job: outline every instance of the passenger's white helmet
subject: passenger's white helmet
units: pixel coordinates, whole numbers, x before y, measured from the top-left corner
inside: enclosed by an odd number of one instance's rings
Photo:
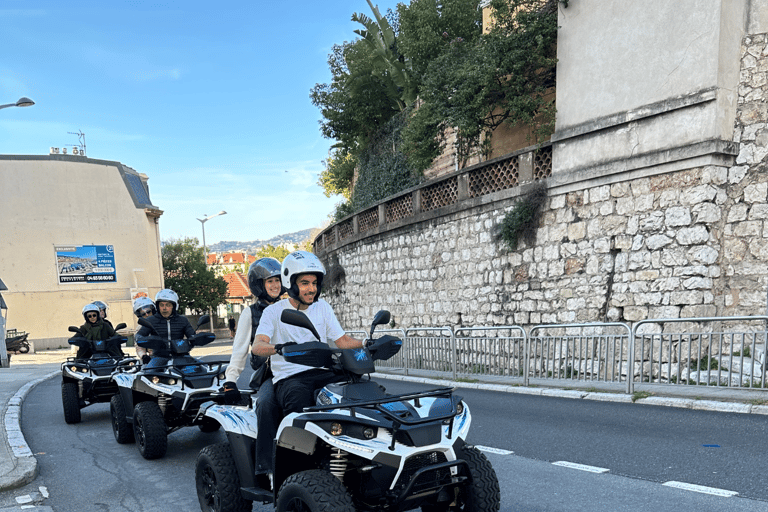
[[[159,308],[158,301],[165,301],[170,302],[174,304],[173,310],[174,314],[178,309],[178,295],[173,290],[169,289],[163,289],[158,292],[155,297],[155,305]]]
[[[295,281],[296,275],[310,273],[317,275],[317,292],[313,302],[317,301],[320,295],[322,287],[322,283],[325,272],[324,267],[316,255],[306,251],[296,251],[286,256],[282,263],[281,272],[281,279],[283,287],[288,290],[288,295],[294,299],[299,300],[299,291]]]
[[[156,311],[155,303],[148,297],[138,297],[133,303],[133,310],[136,316],[140,318],[147,315],[154,315]]]
[[[92,304],[96,305],[103,313],[103,318],[106,318],[107,316],[108,311],[109,307],[105,302],[97,300],[98,301],[93,301]]]

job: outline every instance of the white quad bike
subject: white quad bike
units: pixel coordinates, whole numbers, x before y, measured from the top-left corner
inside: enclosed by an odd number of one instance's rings
[[[197,415],[200,405],[211,400],[211,395],[217,392],[225,379],[226,364],[222,361],[214,362],[189,356],[191,349],[195,346],[204,346],[215,340],[215,334],[206,332],[196,333],[191,339],[169,340],[155,334],[136,341],[138,345],[153,351],[152,359],[141,367],[119,368],[113,377],[119,392],[111,398],[110,408],[113,433],[118,444],[126,444],[136,441],[141,455],[146,459],[162,458],[167,452],[167,435],[183,427],[196,425],[204,432],[213,432],[221,428],[217,422]],[[209,315],[202,315],[196,329],[209,322]],[[140,317],[139,324],[152,329],[152,324]]]
[[[70,326],[68,330],[76,334],[68,340],[69,344],[79,348],[90,347],[92,354],[87,358],[68,357],[61,365],[62,383],[61,381],[62,401],[65,422],[69,424],[79,423],[81,419],[81,409],[93,404],[109,402],[117,392],[117,386],[111,377],[118,367],[136,367],[141,363],[137,358],[125,356],[121,357],[116,356],[121,352],[119,347],[128,340],[125,336],[117,335],[107,340],[87,340],[76,326]],[[127,324],[121,323],[117,325],[116,330],[124,329]]]
[[[273,503],[278,511],[312,512],[401,511],[419,508],[424,511],[498,511],[500,507],[500,490],[495,470],[482,452],[465,442],[471,420],[470,410],[450,387],[391,396],[367,375],[375,370],[373,360],[387,360],[399,351],[403,342],[391,335],[369,340],[362,349],[333,349],[324,343],[310,342],[283,347],[282,353],[286,361],[309,366],[327,368],[344,377],[341,382],[328,385],[318,392],[316,405],[286,416],[281,423],[273,447],[274,451],[271,487],[254,474],[255,442],[259,431],[254,410],[246,406],[230,406],[209,402],[200,407],[200,414],[221,424],[227,435],[227,441],[204,448],[197,457],[195,475],[200,508],[206,512],[251,511],[253,501]],[[304,314],[294,310],[284,310],[280,321],[310,330],[316,338],[320,339],[313,325]],[[381,311],[375,316],[371,330],[371,339],[375,326],[389,322],[389,312]]]

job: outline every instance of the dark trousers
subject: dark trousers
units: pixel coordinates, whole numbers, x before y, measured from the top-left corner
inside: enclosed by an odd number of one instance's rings
[[[283,417],[275,395],[275,387],[270,377],[260,386],[256,396],[256,401],[254,407],[257,418],[258,430],[258,435],[255,445],[255,474],[271,472],[273,468],[273,458],[274,442],[279,425]]]
[[[277,401],[282,410],[284,416],[294,412],[302,412],[305,407],[309,407],[315,405],[315,391],[330,383],[343,380],[342,376],[336,375],[329,371],[317,369],[311,369],[279,381],[276,385],[276,389]]]

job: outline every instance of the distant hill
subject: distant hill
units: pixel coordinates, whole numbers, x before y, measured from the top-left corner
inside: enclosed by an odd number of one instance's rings
[[[222,241],[208,246],[209,252],[245,252],[253,254],[265,245],[282,246],[287,244],[298,245],[309,239],[313,239],[321,229],[317,228],[312,228],[288,234],[279,235],[267,240],[239,241]]]

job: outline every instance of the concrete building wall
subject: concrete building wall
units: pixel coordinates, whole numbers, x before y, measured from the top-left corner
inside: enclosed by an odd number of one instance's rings
[[[683,169],[691,166],[690,153],[680,149],[702,143],[695,156],[709,158],[709,163],[715,163],[717,150],[715,141],[732,141],[739,81],[739,54],[749,15],[750,2],[746,0],[650,0],[646,2],[622,3],[605,0],[576,0],[559,10],[557,112],[554,155],[555,173],[566,173],[619,161],[631,167],[648,167],[647,156],[666,151],[665,163],[679,162],[674,168]]]
[[[136,325],[131,309],[131,289],[146,289],[152,297],[163,284],[157,221],[162,212],[149,203],[146,177],[119,163],[74,156],[51,155],[47,156],[0,156],[0,242],[0,273],[9,290],[3,294],[8,306],[8,327],[29,332],[36,348],[64,345],[68,337],[67,326],[82,324],[81,308],[90,301],[101,300],[109,303],[109,318],[113,324],[124,322],[131,328]],[[55,246],[112,245],[114,249],[116,282],[92,283],[58,283]],[[145,190],[131,189],[138,186]]]

